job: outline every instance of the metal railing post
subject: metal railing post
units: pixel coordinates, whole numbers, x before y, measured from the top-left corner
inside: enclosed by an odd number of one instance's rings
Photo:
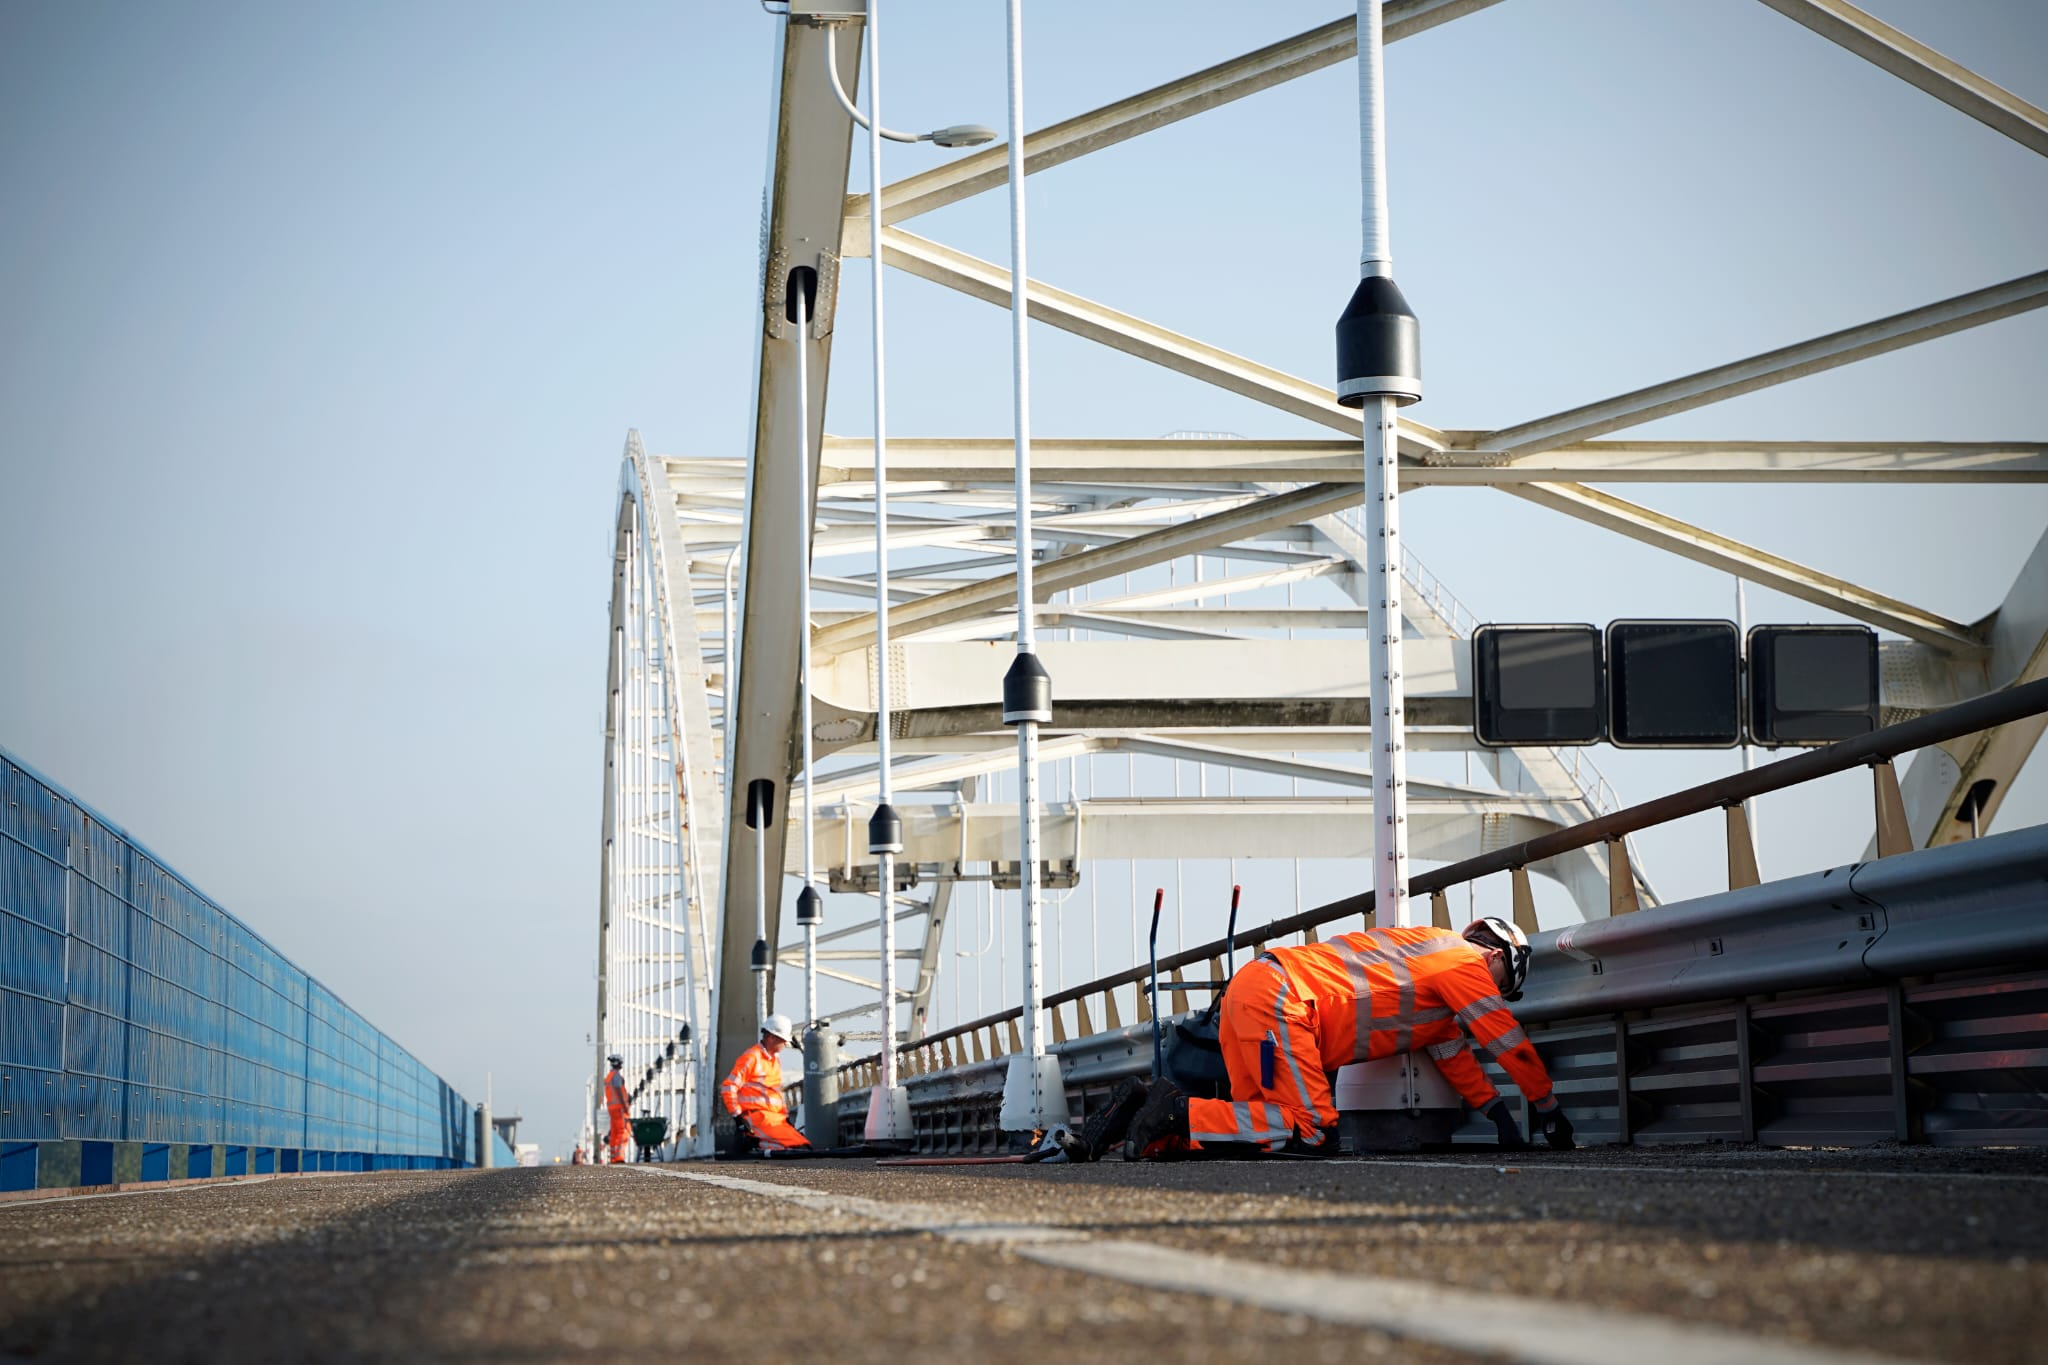
[[[1734,802],[1725,807],[1728,880],[1728,889],[1734,890],[1759,884],[1760,876],[1744,802]]]
[[[1880,858],[1911,851],[1914,844],[1894,766],[1890,758],[1871,764],[1874,787],[1877,853]]]

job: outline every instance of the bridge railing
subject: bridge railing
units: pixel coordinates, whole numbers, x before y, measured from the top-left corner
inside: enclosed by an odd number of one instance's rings
[[[1600,842],[1609,855],[1611,917],[1638,911],[1624,840],[1634,832],[1718,809],[1725,813],[1729,891],[1758,885],[1757,863],[1742,803],[1757,797],[1863,767],[1871,769],[1877,853],[1881,859],[1913,849],[1893,762],[1897,756],[2048,712],[2048,679],[2003,690],[1821,749],[1814,749],[1645,802],[1512,846],[1417,874],[1410,881],[1411,896],[1429,896],[1434,923],[1450,928],[1447,890],[1487,876],[1510,875],[1516,922],[1528,933],[1537,929],[1528,876],[1531,865]],[[1144,964],[1046,995],[1054,1046],[1128,1028],[1116,992],[1135,985],[1132,1023],[1150,1024],[1152,1006],[1142,985],[1151,972]],[[899,1045],[901,1074],[911,1077],[998,1059],[1021,1049],[1021,1007],[1011,1007]],[[1227,979],[1224,940],[1219,939],[1160,958],[1160,994],[1172,996],[1173,1013],[1186,1012],[1189,995],[1218,990]],[[1240,932],[1238,952],[1256,955],[1269,943],[1297,934],[1313,941],[1317,930],[1343,918],[1374,915],[1374,892],[1366,891]],[[847,1091],[873,1084],[879,1070],[879,1054],[846,1062],[839,1071]],[[1186,980],[1185,971],[1200,965],[1203,978]],[[1658,917],[1675,906],[1645,912]]]

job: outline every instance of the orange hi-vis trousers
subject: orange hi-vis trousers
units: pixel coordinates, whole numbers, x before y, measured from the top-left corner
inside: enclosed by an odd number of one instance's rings
[[[1540,1057],[1506,1005],[1479,949],[1450,931],[1424,926],[1397,926],[1338,935],[1324,943],[1272,949],[1245,967],[1227,989],[1220,1011],[1219,1036],[1231,1083],[1232,1102],[1189,1100],[1190,1137],[1194,1143],[1231,1141],[1273,1146],[1291,1131],[1312,1143],[1337,1121],[1328,1076],[1343,1065],[1421,1051],[1432,1057],[1443,1075],[1474,1109],[1483,1109],[1499,1095],[1471,1051],[1468,1033],[1503,1067],[1529,1100],[1542,1105],[1554,1088]]]
[[[1253,1143],[1269,1150],[1297,1134],[1308,1143],[1320,1142],[1323,1129],[1336,1125],[1337,1115],[1325,1065],[1318,1046],[1312,1005],[1293,991],[1285,971],[1262,958],[1246,965],[1230,983],[1219,1012],[1219,1040],[1230,1080],[1232,1100],[1188,1099],[1190,1147],[1216,1142]]]
[[[791,1125],[785,1112],[766,1109],[742,1109],[738,1116],[748,1127],[764,1148],[798,1148],[811,1146],[808,1139]]]
[[[609,1119],[608,1145],[610,1163],[617,1164],[624,1161],[624,1150],[629,1140],[629,1096],[623,1075],[615,1069],[606,1076],[604,1089]]]

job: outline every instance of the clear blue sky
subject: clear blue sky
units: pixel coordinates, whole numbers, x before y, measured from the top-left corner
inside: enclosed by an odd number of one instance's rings
[[[591,1028],[608,528],[626,427],[663,453],[743,454],[773,24],[751,0],[680,5],[0,5],[0,603],[0,740],[106,811],[464,1090],[534,1114],[549,1145],[567,1137]],[[1394,246],[1400,278],[1425,320],[1429,399],[1414,415],[1445,427],[1508,424],[2042,268],[2048,165],[1991,131],[1745,0],[1510,0],[1389,50]],[[1356,266],[1355,76],[1346,65],[1032,178],[1033,274],[1308,377],[1328,381],[1331,325]],[[1992,610],[2048,519],[2044,490],[1668,489],[1630,496],[1965,621]],[[2037,313],[1666,422],[1645,436],[2039,439],[2048,426],[2048,317]],[[1484,618],[1726,614],[1729,580],[1483,492],[1431,491],[1406,502],[1411,542]],[[1339,16],[1341,3],[1034,4],[1028,6],[1028,122],[1040,125]],[[1007,320],[999,310],[891,278],[891,426],[901,434],[1007,434]],[[1311,435],[1306,425],[1040,328],[1034,340],[1040,434],[1153,436],[1178,427]],[[1003,121],[1002,5],[890,0],[883,115],[894,126]],[[1870,0],[1875,12],[2035,102],[2048,102],[2048,8],[2023,0]],[[865,267],[848,266],[828,427],[867,432]],[[1861,794],[1845,792],[1837,813],[1787,814],[1767,871],[1855,856]],[[999,193],[925,217],[911,229],[998,261],[1008,255]],[[1634,798],[1728,767],[1729,755],[1602,758]],[[1755,619],[1811,620],[1811,608],[1755,593]],[[2006,809],[2030,822],[2048,810],[2036,775]],[[910,174],[943,153],[890,147],[889,174]],[[1700,860],[1652,841],[1661,874]]]

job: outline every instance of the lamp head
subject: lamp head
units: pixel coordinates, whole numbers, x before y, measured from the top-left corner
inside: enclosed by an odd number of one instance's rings
[[[994,131],[982,125],[963,124],[935,130],[924,137],[941,147],[951,148],[980,146],[994,141],[997,135]]]

